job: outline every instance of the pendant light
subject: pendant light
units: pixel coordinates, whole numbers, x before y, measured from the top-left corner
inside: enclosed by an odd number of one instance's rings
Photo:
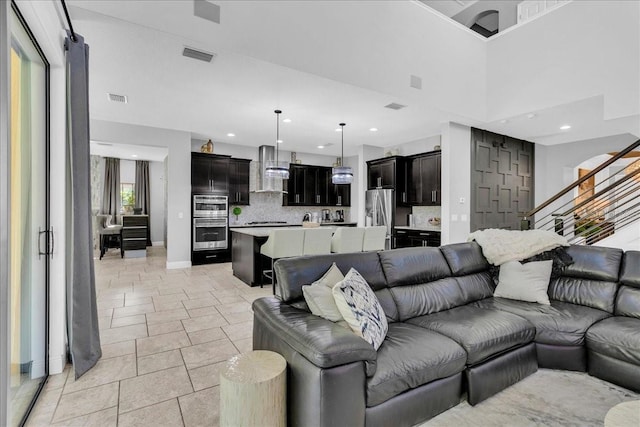
[[[342,145],[341,158],[340,165],[332,169],[332,184],[348,184],[352,183],[353,175],[352,168],[344,165],[344,129],[345,123],[340,123],[342,138]]]
[[[279,149],[278,147],[280,142],[279,133],[279,115],[283,112],[280,110],[275,110],[276,115],[277,119],[276,126],[277,127],[276,134],[276,156],[274,161],[273,159],[265,161],[265,176],[270,178],[289,179],[289,165],[287,161],[279,161]]]

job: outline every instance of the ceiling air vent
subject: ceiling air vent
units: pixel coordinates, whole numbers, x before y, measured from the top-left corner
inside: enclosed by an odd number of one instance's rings
[[[411,75],[410,76],[410,87],[417,89],[422,89],[422,80],[419,76]]]
[[[212,60],[215,56],[215,54],[197,50],[192,48],[186,47],[184,47],[183,54],[183,56],[199,60],[206,62],[211,62]]]
[[[387,108],[395,110],[399,110],[408,106],[396,103],[391,103],[387,105],[385,105],[385,108]]]
[[[128,103],[128,98],[126,97],[128,96],[109,93],[108,94],[108,99],[113,102],[124,103]]]

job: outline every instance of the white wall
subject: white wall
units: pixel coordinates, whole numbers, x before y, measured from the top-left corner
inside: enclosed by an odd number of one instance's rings
[[[640,2],[634,1],[573,1],[549,13],[490,40],[487,44],[487,116],[489,121],[526,113],[548,107],[584,99],[604,94],[604,120],[640,114]]]
[[[471,191],[470,187],[471,177],[471,128],[451,122],[443,125],[441,142],[442,150],[442,160],[441,241],[442,245],[466,241],[470,231],[470,199]],[[464,204],[459,201],[464,198]]]
[[[91,138],[100,141],[164,147],[168,148],[167,205],[167,268],[182,268],[191,266],[190,257],[191,238],[190,223],[190,196],[191,192],[190,171],[191,141],[190,134],[186,132],[91,119]]]
[[[165,207],[165,171],[163,162],[149,161],[150,199],[150,233],[152,244],[162,246],[164,241]]]
[[[425,152],[434,151],[435,147],[441,145],[441,135],[434,135],[431,136],[408,142],[385,149],[385,152],[390,150],[393,153],[397,152],[398,155],[406,156],[423,153]]]

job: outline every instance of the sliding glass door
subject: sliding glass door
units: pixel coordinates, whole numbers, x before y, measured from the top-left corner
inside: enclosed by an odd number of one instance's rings
[[[12,5],[6,18],[10,34],[7,58],[0,58],[2,62],[6,61],[9,76],[8,101],[9,128],[5,159],[1,159],[3,167],[7,167],[6,181],[8,192],[4,216],[9,224],[5,239],[8,246],[5,263],[8,271],[3,282],[6,310],[1,321],[7,321],[7,335],[0,337],[7,361],[2,368],[4,395],[7,399],[5,419],[0,421],[3,425],[16,426],[24,421],[48,374],[47,358],[48,256],[51,246],[48,211],[48,64],[16,8]]]

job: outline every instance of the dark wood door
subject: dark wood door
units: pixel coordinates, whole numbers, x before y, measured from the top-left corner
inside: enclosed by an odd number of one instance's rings
[[[210,165],[211,165],[210,174],[212,185],[211,191],[218,193],[228,193],[229,189],[229,158],[212,158]]]
[[[288,201],[288,205],[304,205],[305,176],[306,172],[306,167],[299,165],[290,165],[290,174],[287,185],[288,191],[287,197]]]
[[[497,228],[519,230],[521,216],[533,208],[534,200],[534,144],[529,142],[477,129],[472,129],[471,178],[471,209],[470,228],[472,232],[480,229]]]
[[[441,157],[439,153],[435,155],[428,155],[420,158],[421,184],[421,205],[440,205],[441,195],[441,181],[440,172]]]
[[[350,206],[351,186],[350,184],[332,184],[333,188],[332,194],[330,198],[329,204],[337,206]]]
[[[408,203],[411,205],[422,205],[422,182],[421,161],[421,157],[415,157],[408,163],[407,168],[407,174],[410,179],[407,186]]]
[[[230,159],[229,168],[229,203],[240,205],[249,205],[249,184],[250,164],[250,160],[240,159]]]
[[[207,193],[211,192],[210,163],[210,159],[205,157],[196,156],[192,156],[191,167],[191,179],[192,193],[196,194],[203,193]]]
[[[319,205],[326,206],[330,204],[330,189],[333,189],[333,185],[331,181],[331,168],[325,167],[320,167],[317,174],[316,181],[317,202]]]

